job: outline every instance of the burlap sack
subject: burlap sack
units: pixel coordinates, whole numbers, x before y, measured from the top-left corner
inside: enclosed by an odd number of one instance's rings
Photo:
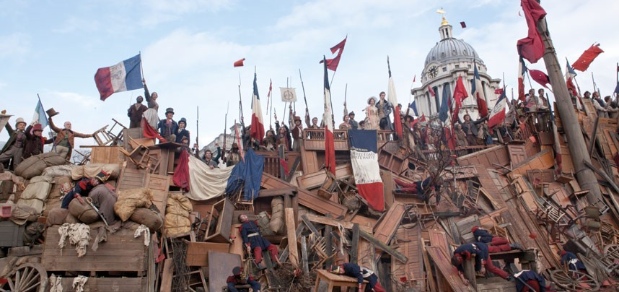
[[[32,178],[29,182],[26,188],[19,196],[19,198],[16,202],[17,205],[29,206],[34,208],[38,214],[42,213],[43,209],[51,188],[51,177],[42,176],[38,176]]]
[[[52,187],[49,194],[48,198],[50,199],[59,197],[63,195],[61,191],[61,190],[65,184],[69,187],[69,189],[73,187],[71,176],[61,176],[57,177],[52,178]]]
[[[69,164],[65,165],[61,165],[51,166],[44,169],[42,175],[45,175],[50,176],[55,178],[58,177],[64,177],[68,176],[69,177],[71,176],[71,172],[73,168],[78,167],[77,165]]]
[[[271,231],[275,233],[283,233],[284,227],[284,201],[282,197],[278,196],[272,199],[271,204],[272,215],[269,224]]]
[[[77,199],[73,199],[69,204],[68,209],[70,214],[81,222],[86,224],[90,224],[96,222],[101,218],[98,214],[90,205],[86,203],[82,204]],[[89,198],[83,198],[85,200]]]
[[[65,223],[73,224],[76,223],[82,223],[79,220],[69,213],[67,212],[68,213],[65,219]]]
[[[96,176],[99,172],[104,171],[109,174],[109,179],[116,179],[120,174],[121,169],[119,164],[111,164],[95,163],[91,163],[93,164],[88,164],[80,166],[74,167],[71,171],[71,175],[73,180],[78,180],[84,177],[91,178]]]
[[[47,217],[50,213],[53,210],[61,207],[61,201],[60,197],[55,198],[49,199],[48,199],[46,203],[45,208],[43,211],[42,215]]]
[[[136,208],[149,208],[152,204],[152,193],[150,189],[144,188],[140,188],[138,189],[132,189],[120,191],[118,193],[118,198],[114,206],[114,211],[119,217],[122,221],[127,221],[131,216]]]
[[[24,178],[29,179],[41,175],[44,169],[50,166],[58,165],[62,165],[66,163],[66,159],[54,152],[48,152],[42,154],[36,155],[28,158],[21,162],[15,169],[15,174]]]
[[[165,224],[165,234],[168,236],[173,236],[189,232],[191,229],[191,222],[189,218],[190,212],[192,212],[193,208],[189,199],[181,194],[173,193],[168,198],[166,207]]]
[[[52,209],[48,212],[46,221],[46,225],[49,226],[57,225],[61,225],[66,222],[65,221],[68,214],[69,214],[69,210],[58,207],[53,209]]]
[[[40,214],[35,208],[28,206],[16,204],[13,208],[10,220],[19,225],[23,225],[28,221],[32,222],[37,220]]]
[[[153,232],[158,231],[163,225],[163,219],[160,213],[156,211],[146,208],[137,208],[133,213],[130,218],[130,220],[139,224],[142,224],[146,226]]]

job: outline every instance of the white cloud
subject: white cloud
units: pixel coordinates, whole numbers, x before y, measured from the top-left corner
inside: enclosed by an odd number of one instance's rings
[[[28,54],[31,50],[31,39],[29,35],[24,33],[13,33],[8,35],[0,36],[0,58],[7,58],[22,57]]]

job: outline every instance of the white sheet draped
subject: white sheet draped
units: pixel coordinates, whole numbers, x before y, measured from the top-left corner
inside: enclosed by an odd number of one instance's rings
[[[224,192],[233,167],[226,167],[220,163],[220,168],[210,169],[208,165],[193,156],[189,156],[190,190],[191,191],[185,195],[189,198],[196,201],[207,200],[222,195]]]

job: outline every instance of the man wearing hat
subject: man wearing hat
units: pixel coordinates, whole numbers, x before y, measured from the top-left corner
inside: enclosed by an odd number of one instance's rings
[[[349,276],[357,279],[358,283],[358,291],[361,291],[362,284],[364,280],[368,280],[368,285],[366,285],[365,290],[366,291],[384,292],[386,291],[378,281],[378,276],[372,271],[368,269],[353,263],[344,263],[334,267],[331,271],[332,273]]]
[[[457,249],[454,250],[451,262],[458,270],[460,276],[463,281],[468,284],[468,280],[464,276],[464,269],[463,265],[464,261],[474,258],[475,263],[474,268],[477,273],[485,274],[486,269],[490,272],[504,279],[509,280],[513,278],[506,272],[498,267],[494,266],[489,254],[489,249],[488,245],[482,242],[475,242],[473,243],[468,243],[460,245]]]
[[[0,152],[0,163],[5,163],[12,159],[12,163],[13,169],[22,161],[23,151],[27,136],[26,137],[25,131],[26,123],[22,117],[17,118],[15,126],[17,130],[14,130],[8,122],[5,127],[10,137],[8,141],[4,146]]]
[[[260,283],[253,278],[250,274],[246,279],[242,276],[243,268],[238,266],[237,266],[232,269],[233,275],[228,277],[226,281],[227,285],[228,292],[246,291],[250,291],[248,289],[240,288],[236,288],[236,285],[250,285],[251,289],[255,292],[259,292],[261,288]]]
[[[246,214],[240,214],[238,218],[241,223],[240,231],[243,242],[246,247],[248,254],[253,251],[254,260],[257,265],[262,268],[267,268],[262,262],[262,252],[266,249],[269,253],[273,263],[281,266],[278,256],[278,247],[272,244],[268,240],[261,236],[260,229],[255,221],[250,221]]]
[[[144,112],[148,109],[145,105],[142,104],[143,100],[144,100],[142,96],[138,96],[136,99],[136,103],[130,106],[128,110],[128,114],[127,114],[130,119],[130,128],[139,128],[141,125],[141,121],[143,117]]]
[[[355,118],[355,114],[354,111],[352,111],[348,114],[349,118],[349,123],[351,127],[351,129],[356,130],[359,128],[359,124],[358,123],[354,118]]]
[[[109,176],[105,171],[101,171],[94,177],[90,178],[84,177],[80,181],[76,183],[72,190],[67,193],[62,200],[61,204],[61,208],[68,209],[69,204],[74,198],[81,202],[79,203],[84,203],[82,197],[88,196],[93,189],[95,187],[101,183],[105,182]]]
[[[292,130],[291,131],[293,138],[293,151],[300,151],[303,138],[303,130],[301,118],[298,116],[294,116],[294,126]]]
[[[99,211],[100,215],[104,218],[108,225],[113,225],[118,222],[115,215],[114,210],[114,205],[118,199],[118,195],[112,190],[105,185],[105,183],[110,175],[102,171],[96,175],[94,179],[98,182],[92,189],[89,193],[88,196],[92,202],[93,205],[96,206]]]
[[[184,117],[180,119],[178,123],[178,128],[176,134],[176,142],[178,143],[182,143],[183,137],[186,137],[189,142],[190,140],[190,133],[187,129],[186,131],[187,122],[185,118]]]
[[[43,153],[44,144],[51,144],[53,141],[53,139],[47,139],[42,136],[42,125],[38,122],[33,125],[28,126],[25,131],[26,139],[22,156],[24,160],[25,159],[30,158],[29,157]]]
[[[68,159],[71,157],[71,152],[74,147],[74,143],[75,137],[84,138],[89,138],[93,137],[93,134],[85,134],[73,131],[71,122],[67,121],[64,123],[64,127],[65,128],[61,129],[54,124],[53,119],[51,114],[48,120],[51,129],[57,134],[54,140],[53,149],[57,153],[62,156]]]
[[[177,122],[173,120],[174,111],[173,108],[167,108],[165,114],[167,119],[160,120],[157,128],[159,129],[161,136],[165,138],[167,142],[176,142],[176,134],[178,130],[178,126]]]
[[[236,165],[241,159],[238,143],[234,142],[235,143],[232,143],[231,149],[226,158],[226,166],[230,167]]]

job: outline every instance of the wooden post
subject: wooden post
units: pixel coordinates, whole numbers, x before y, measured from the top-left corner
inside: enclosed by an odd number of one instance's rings
[[[324,232],[325,244],[325,251],[328,257],[329,257],[325,262],[327,269],[331,269],[329,268],[333,265],[332,252],[333,254],[332,237],[332,226],[326,224]]]
[[[544,61],[556,101],[556,109],[561,119],[563,127],[567,137],[569,149],[574,167],[577,180],[582,189],[588,189],[587,199],[590,204],[594,204],[603,198],[596,178],[593,172],[584,165],[591,162],[587,148],[580,125],[576,116],[562,71],[557,58],[555,49],[552,42],[547,26],[546,20],[542,18],[537,25],[537,28],[545,47]]]
[[[285,152],[284,147],[287,145],[279,145],[278,150],[278,157],[281,159],[285,159]],[[282,166],[280,162],[279,166],[280,172],[280,177],[278,177],[282,180],[286,180],[286,173],[283,166]]]
[[[294,219],[294,212],[292,208],[285,208],[286,227],[288,240],[289,256],[290,261],[295,268],[299,268],[299,256],[297,244],[297,238],[295,230]]]
[[[599,116],[595,119],[593,133],[591,137],[591,142],[589,145],[588,153],[590,158],[592,155],[592,153],[595,145],[597,133],[598,130],[600,117]]]
[[[309,275],[308,253],[307,248],[307,241],[305,236],[304,236],[302,237],[301,238],[301,248],[302,268],[305,275]]]
[[[352,230],[352,242],[350,251],[350,262],[353,263],[357,264],[358,260],[358,253],[359,235],[359,231],[360,231],[358,223],[354,223]]]

